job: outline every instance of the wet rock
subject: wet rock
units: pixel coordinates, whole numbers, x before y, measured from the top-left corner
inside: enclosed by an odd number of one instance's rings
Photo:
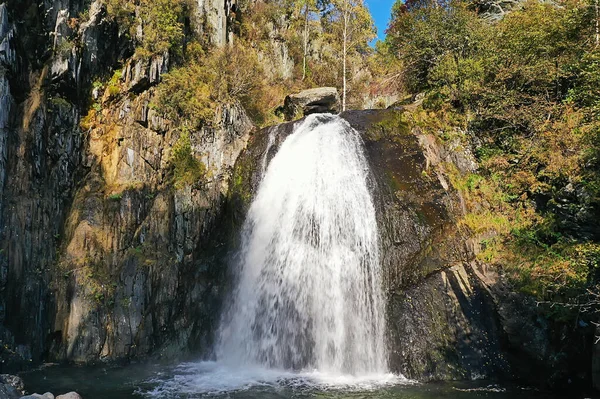
[[[410,125],[402,112],[391,110],[344,111],[340,116],[345,119],[361,134],[370,168],[380,239],[381,261],[388,301],[387,312],[389,316],[390,366],[392,370],[417,379],[444,379],[494,377],[506,374],[510,369],[504,351],[502,326],[495,308],[494,298],[485,282],[478,265],[469,262],[474,255],[466,246],[467,239],[456,225],[462,211],[459,194],[453,189],[444,168],[450,162],[467,173],[477,167],[468,151],[456,157],[457,145],[439,143],[435,138]],[[256,134],[250,146],[237,162],[234,181],[241,183],[232,187],[230,196],[242,214],[246,210],[259,182],[262,171],[285,139],[301,120],[266,129]],[[240,224],[244,217],[239,215],[232,219]]]
[[[16,399],[21,397],[24,393],[24,384],[21,378],[13,375],[3,374],[0,377],[0,398],[5,399]]]
[[[13,68],[15,61],[15,52],[10,43],[13,38],[14,34],[14,27],[9,22],[8,15],[8,11],[6,3],[2,3],[0,6],[0,63],[6,67]]]
[[[53,48],[55,55],[52,60],[51,69],[51,77],[53,81],[57,81],[63,78],[69,71],[69,61],[73,55],[74,45],[69,39],[71,33],[71,29],[68,25],[68,21],[70,17],[68,10],[60,10],[57,16],[55,28],[53,33],[54,39]]]
[[[65,394],[57,396],[56,399],[82,399],[82,397],[76,392],[70,392]]]
[[[12,387],[17,393],[22,394],[24,393],[24,384],[23,380],[19,377],[14,375],[5,374],[1,374],[0,377],[0,382],[5,385]]]
[[[19,399],[55,399],[55,397],[52,393],[48,392],[41,394],[36,393],[29,395],[23,396]]]
[[[211,174],[194,183],[175,187],[171,173],[171,150],[180,138],[180,129],[174,129],[148,107],[150,92],[124,99],[103,116],[109,120],[119,120],[108,132],[106,126],[100,125],[90,131],[89,152],[96,161],[75,197],[64,237],[65,247],[58,261],[69,278],[56,279],[56,319],[52,328],[57,339],[49,351],[56,358],[82,362],[140,356],[154,352],[162,356],[176,356],[193,348],[208,349],[212,329],[218,317],[217,307],[220,300],[222,279],[218,278],[222,268],[219,252],[224,250],[223,243],[211,239],[221,224],[221,214],[229,185],[233,164],[248,141],[253,126],[242,108],[236,105],[218,109],[212,125],[189,133],[192,154]],[[92,276],[87,272],[91,267],[106,272]]]
[[[87,84],[84,80],[85,76],[93,76],[102,72],[114,65],[119,55],[118,32],[118,27],[108,18],[106,8],[102,0],[94,0],[89,7],[89,19],[81,23],[79,30],[79,35],[82,48],[80,65],[82,70],[78,71],[79,84]]]
[[[3,384],[0,384],[0,399],[19,399],[21,395],[16,393],[10,386],[7,386]]]
[[[502,330],[494,309],[493,298],[473,271],[471,264],[460,264],[448,269],[435,273],[415,285],[401,292],[394,293],[390,298],[389,315],[390,339],[392,343],[391,364],[394,370],[408,377],[424,380],[475,379],[497,376],[509,376],[509,364],[502,350]]]
[[[302,91],[302,92],[290,95],[285,98],[283,109],[284,114],[287,120],[291,120],[295,118],[299,115],[304,116],[315,113],[335,113],[339,112],[340,106],[340,98],[336,88],[330,87],[322,87]]]

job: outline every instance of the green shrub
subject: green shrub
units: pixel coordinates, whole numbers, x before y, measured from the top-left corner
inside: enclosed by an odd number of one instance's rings
[[[174,187],[179,188],[197,185],[202,182],[206,174],[206,166],[193,155],[191,145],[190,137],[188,131],[183,131],[178,140],[172,148],[171,162],[173,169],[173,173]]]
[[[123,194],[121,193],[114,193],[110,195],[109,194],[108,198],[110,201],[114,201],[117,202],[121,200],[123,196]]]
[[[136,2],[129,0],[108,0],[107,5],[108,14],[120,25],[123,31],[128,33],[132,37],[136,37],[136,30],[138,25],[142,25],[143,37],[135,54],[140,57],[149,57],[156,54],[161,54],[170,50],[178,53],[182,46],[184,34],[183,13],[185,8],[184,0],[138,0],[136,13]]]
[[[193,127],[209,124],[213,122],[218,105],[240,103],[259,125],[263,121],[267,112],[264,80],[257,57],[251,48],[247,48],[239,44],[220,49],[216,49],[205,55],[198,51],[184,66],[175,69],[164,76],[162,82],[157,88],[155,106],[165,112],[170,118],[186,121]]]

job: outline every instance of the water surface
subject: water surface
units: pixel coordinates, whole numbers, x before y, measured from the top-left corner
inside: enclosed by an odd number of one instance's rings
[[[28,392],[52,392],[56,394],[76,390],[85,399],[152,399],[156,398],[175,399],[211,398],[218,399],[277,399],[300,398],[365,399],[474,399],[478,398],[501,399],[574,399],[582,396],[559,396],[529,388],[486,381],[434,383],[415,383],[391,374],[368,376],[358,378],[340,375],[332,375],[316,372],[295,373],[257,368],[234,369],[214,362],[197,362],[171,366],[150,364],[121,367],[75,367],[53,366],[22,374]]]

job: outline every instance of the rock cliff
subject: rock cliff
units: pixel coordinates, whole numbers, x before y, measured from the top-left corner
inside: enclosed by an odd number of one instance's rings
[[[0,334],[3,348],[2,355],[8,370],[44,360],[91,361],[126,358],[154,353],[169,355],[207,347],[219,299],[221,270],[215,258],[226,234],[219,222],[233,165],[254,127],[240,105],[219,106],[211,123],[192,132],[165,119],[151,105],[154,87],[170,67],[170,54],[134,58],[132,41],[108,16],[104,1],[56,0],[39,4],[33,1],[10,1],[0,6],[0,194]],[[228,3],[200,1],[193,25],[210,33],[215,46],[226,43]],[[195,185],[178,185],[174,178],[172,150],[184,136],[189,136],[188,155],[201,160],[205,173]]]

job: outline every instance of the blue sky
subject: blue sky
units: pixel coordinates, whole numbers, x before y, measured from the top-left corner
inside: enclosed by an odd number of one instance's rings
[[[370,10],[376,23],[378,34],[379,39],[383,40],[385,36],[385,31],[387,27],[391,14],[391,8],[395,1],[393,0],[366,0],[366,3]]]

